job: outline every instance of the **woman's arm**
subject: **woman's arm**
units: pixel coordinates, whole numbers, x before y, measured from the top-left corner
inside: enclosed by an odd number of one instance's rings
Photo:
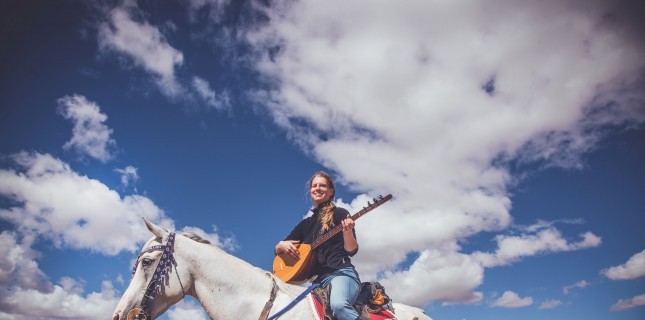
[[[351,256],[356,252],[358,248],[358,244],[356,238],[355,239],[353,228],[354,230],[355,221],[351,218],[349,213],[346,218],[342,222],[342,230],[344,242],[344,248]]]
[[[298,259],[298,252],[296,246],[296,245],[300,243],[300,241],[296,240],[286,240],[284,241],[280,241],[275,247],[274,251],[276,255],[280,254],[281,253],[286,253],[293,257],[293,258]]]

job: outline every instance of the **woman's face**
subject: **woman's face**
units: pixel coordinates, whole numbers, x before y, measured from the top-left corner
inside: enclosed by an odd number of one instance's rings
[[[328,201],[334,193],[334,189],[329,186],[327,179],[321,176],[315,176],[312,180],[310,188],[311,197],[315,205],[317,206],[324,202]]]

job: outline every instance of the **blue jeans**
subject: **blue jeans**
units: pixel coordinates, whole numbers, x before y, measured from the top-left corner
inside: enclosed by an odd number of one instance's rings
[[[337,270],[321,279],[320,283],[323,288],[326,284],[331,283],[330,304],[333,316],[338,320],[356,320],[359,316],[358,312],[354,309],[353,305],[359,293],[361,283],[359,279],[358,274],[353,267],[348,267]]]

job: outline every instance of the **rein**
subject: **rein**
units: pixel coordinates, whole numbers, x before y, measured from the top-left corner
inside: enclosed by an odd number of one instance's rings
[[[304,298],[312,291],[321,284],[315,283],[310,286],[298,296],[289,304],[281,310],[269,318],[267,319],[270,320],[274,320],[278,319],[285,313],[290,310]],[[262,319],[263,320],[267,318]]]
[[[149,283],[138,307],[131,310],[127,316],[127,320],[146,320],[151,318],[148,306],[148,302],[154,299],[157,293],[160,291],[163,284],[163,280],[169,271],[171,271],[173,266],[175,267],[175,271],[183,294],[185,297],[185,291],[177,270],[177,264],[173,254],[174,248],[175,233],[170,233],[167,241],[165,245],[157,245],[149,247],[141,251],[136,261],[132,271],[132,276],[134,276],[140,259],[143,254],[155,251],[164,251],[158,263],[152,278]]]
[[[271,274],[267,273],[268,276],[271,277],[272,281],[272,288],[270,294],[269,300],[265,303],[265,306],[262,311],[259,317],[259,320],[267,320],[267,319],[272,308],[277,295],[277,292],[279,289],[276,282],[274,277]]]

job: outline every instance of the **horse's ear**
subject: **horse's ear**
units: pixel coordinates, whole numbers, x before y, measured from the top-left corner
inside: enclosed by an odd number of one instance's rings
[[[163,238],[163,235],[167,233],[167,231],[154,224],[144,217],[142,217],[147,227],[153,234],[159,238]]]

